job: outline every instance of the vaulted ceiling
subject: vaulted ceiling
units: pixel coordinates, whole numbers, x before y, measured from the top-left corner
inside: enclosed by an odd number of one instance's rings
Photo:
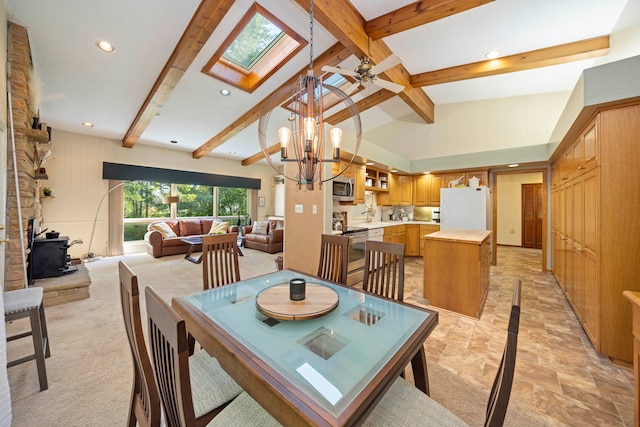
[[[290,84],[309,67],[309,45],[279,69],[253,93],[247,93],[203,74],[201,70],[254,1],[250,0],[180,0],[85,2],[74,0],[35,3],[21,0],[6,0],[9,20],[28,27],[33,60],[40,83],[39,114],[52,128],[122,140],[123,148],[145,143],[190,152],[194,158],[210,155],[234,158],[249,164],[263,159],[257,140],[257,124],[265,98],[285,84]],[[582,70],[610,51],[610,35],[628,0],[432,0],[426,1],[314,0],[313,66],[318,72],[325,64],[352,70],[365,55],[375,64],[396,53],[403,61],[380,76],[405,87],[399,94],[369,85],[353,97],[361,113],[364,131],[369,133],[404,116],[428,126],[434,122],[434,107],[441,104],[572,90]],[[309,0],[260,0],[260,4],[303,37],[309,38]],[[117,50],[109,54],[96,49],[96,40],[108,39]],[[502,53],[498,60],[485,60],[484,53],[496,49]],[[345,120],[340,111],[330,111],[329,123]],[[231,95],[223,98],[219,90],[230,89]],[[93,128],[82,127],[81,122],[92,122]]]

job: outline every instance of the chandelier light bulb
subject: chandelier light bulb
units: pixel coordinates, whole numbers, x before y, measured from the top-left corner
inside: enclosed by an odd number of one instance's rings
[[[291,135],[291,130],[287,127],[281,127],[278,132],[279,136],[279,140],[281,145],[281,158],[286,159],[288,156],[288,145],[290,141]]]
[[[315,133],[315,125],[316,123],[314,118],[312,117],[308,117],[303,120],[304,126],[304,132],[305,140],[307,141],[311,141],[314,139]]]
[[[336,127],[330,131],[330,138],[332,143],[333,149],[333,159],[335,160],[339,159],[340,155],[340,148],[342,137],[342,131],[340,128]]]

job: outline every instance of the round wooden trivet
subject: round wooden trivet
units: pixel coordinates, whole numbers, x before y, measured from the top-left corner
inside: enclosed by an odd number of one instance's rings
[[[326,286],[313,283],[306,283],[306,296],[304,300],[298,301],[291,301],[289,291],[289,283],[283,283],[263,290],[256,297],[256,306],[259,311],[265,315],[280,320],[290,320],[295,321],[313,319],[327,314],[334,310],[338,305],[339,301],[339,297],[336,291]]]

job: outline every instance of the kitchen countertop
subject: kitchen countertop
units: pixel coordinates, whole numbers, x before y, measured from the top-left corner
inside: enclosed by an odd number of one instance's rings
[[[477,230],[455,229],[448,229],[429,234],[424,236],[425,239],[438,240],[443,240],[455,242],[470,243],[475,243],[479,244],[486,240],[492,232],[488,230]]]

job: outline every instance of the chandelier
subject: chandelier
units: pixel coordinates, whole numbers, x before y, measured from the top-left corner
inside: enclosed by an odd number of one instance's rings
[[[286,86],[278,90],[266,101],[262,110],[258,128],[258,135],[261,149],[270,165],[280,173],[279,169],[271,159],[270,142],[276,140],[280,143],[280,156],[282,162],[296,162],[297,168],[290,177],[285,169],[284,176],[298,184],[299,188],[305,184],[309,190],[314,190],[314,182],[318,182],[320,189],[323,182],[331,180],[344,173],[356,156],[360,145],[361,135],[361,124],[358,110],[353,101],[345,92],[331,85],[324,85],[321,76],[315,76],[313,69],[313,0],[310,1],[310,65],[306,75],[299,76],[295,84]],[[343,130],[339,127],[333,127],[329,130],[327,139],[327,125],[324,120],[325,104],[330,108],[341,105],[348,111],[352,124],[351,134],[355,137],[353,153],[348,163],[336,173],[327,174],[324,170],[324,164],[340,162],[340,149],[343,139]],[[279,116],[280,126],[269,127],[269,121],[273,112]],[[283,117],[282,111],[288,112],[288,117]]]

